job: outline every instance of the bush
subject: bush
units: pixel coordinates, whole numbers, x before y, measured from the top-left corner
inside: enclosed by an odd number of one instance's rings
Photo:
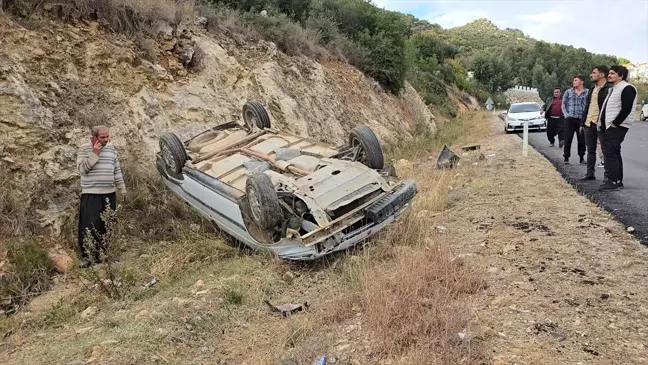
[[[316,30],[307,29],[294,22],[284,14],[279,14],[275,16],[263,16],[256,14],[248,13],[243,17],[254,25],[256,30],[262,35],[264,39],[274,42],[279,48],[283,52],[290,55],[305,55],[319,60],[328,58],[329,54],[327,50],[319,44],[321,37]]]
[[[36,293],[40,293],[48,289],[50,285],[50,277],[53,273],[54,268],[51,260],[46,250],[40,246],[37,242],[31,240],[23,241],[15,239],[5,240],[6,254],[10,267],[9,273],[4,277],[0,277],[2,284],[0,287],[0,308],[5,311],[10,313],[16,311],[21,307]]]

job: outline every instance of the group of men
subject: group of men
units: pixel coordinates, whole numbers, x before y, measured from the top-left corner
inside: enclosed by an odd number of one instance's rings
[[[595,170],[597,151],[599,145],[603,156],[601,164],[604,168],[604,183],[600,186],[600,191],[613,191],[623,188],[623,164],[621,154],[621,146],[626,134],[636,118],[637,92],[635,86],[627,82],[628,69],[618,64],[609,68],[605,66],[595,66],[590,76],[593,86],[589,89],[584,89],[584,76],[574,76],[573,87],[565,91],[562,97],[560,88],[554,88],[552,97],[545,102],[544,111],[547,122],[547,136],[551,147],[555,146],[555,137],[558,136],[559,147],[564,149],[564,163],[569,165],[574,134],[577,139],[577,150],[581,164],[587,164],[587,173],[581,180],[595,180]],[[584,160],[587,150],[587,161]]]

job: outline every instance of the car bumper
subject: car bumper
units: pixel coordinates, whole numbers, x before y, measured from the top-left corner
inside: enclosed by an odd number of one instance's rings
[[[534,122],[535,123],[529,123],[528,129],[531,131],[536,130],[546,130],[547,127],[546,122],[542,122],[538,123]],[[507,123],[506,126],[506,131],[512,132],[517,131],[523,131],[524,129],[524,125],[522,124],[511,124]]]
[[[313,260],[338,251],[342,251],[355,246],[382,230],[392,223],[410,207],[412,200],[418,192],[418,187],[412,180],[408,180],[395,187],[391,192],[363,210],[364,218],[359,226],[330,236],[320,244],[307,246],[296,240],[281,240],[274,248],[275,253],[282,259],[295,260]]]

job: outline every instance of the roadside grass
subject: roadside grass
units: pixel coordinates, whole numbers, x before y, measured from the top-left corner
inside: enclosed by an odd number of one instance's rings
[[[468,306],[471,294],[485,287],[483,279],[464,265],[448,248],[438,243],[436,236],[444,233],[435,226],[436,217],[442,215],[448,201],[448,193],[459,181],[474,178],[480,169],[473,166],[474,156],[462,156],[461,165],[451,170],[437,170],[428,156],[445,143],[457,152],[457,147],[490,134],[489,115],[482,112],[471,112],[440,126],[438,137],[420,136],[413,144],[397,146],[394,158],[412,158],[412,169],[398,172],[401,177],[414,178],[419,186],[419,193],[412,208],[396,223],[362,248],[328,257],[318,262],[305,264],[283,262],[263,253],[252,253],[227,242],[212,227],[166,193],[153,172],[138,170],[134,162],[124,161],[124,170],[132,188],[124,205],[116,239],[123,240],[120,265],[130,270],[136,283],[123,299],[111,299],[97,293],[92,284],[82,287],[76,295],[56,301],[48,309],[26,324],[4,320],[0,324],[0,330],[17,332],[22,337],[57,336],[57,341],[34,340],[24,348],[34,360],[51,356],[70,362],[88,359],[97,346],[104,350],[101,361],[150,363],[155,362],[182,362],[199,355],[211,359],[221,356],[215,349],[242,356],[228,361],[244,358],[279,363],[285,359],[308,365],[317,354],[336,353],[343,327],[359,322],[368,358],[372,361],[390,360],[402,364],[426,363],[435,364],[478,362],[483,353],[478,344],[460,339],[457,334],[471,327],[471,318]],[[288,318],[272,315],[263,300],[276,304],[310,302],[312,306],[305,312]],[[149,282],[154,276],[158,283],[145,290],[139,285]],[[15,350],[22,345],[6,340],[4,345]],[[97,312],[89,316],[81,315],[90,306]]]

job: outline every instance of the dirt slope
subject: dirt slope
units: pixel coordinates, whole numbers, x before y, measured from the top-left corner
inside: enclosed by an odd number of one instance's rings
[[[481,175],[456,190],[449,209],[440,223],[448,230],[440,239],[453,247],[456,253],[466,255],[466,261],[488,276],[489,289],[472,299],[473,317],[469,336],[491,350],[497,364],[648,364],[648,309],[645,304],[648,300],[644,286],[648,273],[645,263],[648,258],[647,249],[625,232],[624,226],[572,189],[546,159],[532,149],[527,158],[521,156],[520,138],[504,134],[498,129],[502,122],[496,119],[494,135],[482,147],[490,162]]]
[[[289,57],[277,51],[273,43],[239,44],[224,36],[211,36],[196,25],[190,25],[181,36],[170,35],[163,26],[157,43],[159,63],[153,64],[141,58],[135,45],[124,37],[105,32],[98,23],[79,23],[78,27],[54,22],[33,25],[26,29],[4,16],[0,16],[0,167],[9,171],[26,193],[23,200],[34,219],[30,229],[50,228],[56,233],[69,218],[70,208],[75,205],[78,180],[74,168],[75,148],[87,138],[89,126],[101,123],[111,126],[115,142],[124,156],[136,160],[146,168],[154,168],[151,163],[159,135],[166,130],[176,131],[184,138],[209,126],[240,119],[241,106],[250,98],[258,98],[267,103],[274,125],[279,128],[329,142],[340,143],[354,125],[363,123],[372,127],[383,141],[392,142],[399,138],[408,138],[415,127],[436,130],[435,119],[413,88],[407,86],[402,96],[396,97],[382,91],[377,84],[352,67],[339,63],[319,64],[302,57]],[[203,71],[189,73],[180,62],[183,56],[172,50],[178,42],[193,43],[206,54]],[[43,189],[47,182],[54,182],[54,188]]]

